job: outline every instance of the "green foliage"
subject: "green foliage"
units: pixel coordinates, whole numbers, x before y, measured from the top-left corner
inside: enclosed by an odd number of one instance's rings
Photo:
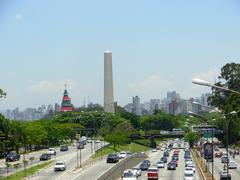
[[[240,109],[240,95],[229,91],[224,91],[216,88],[212,88],[212,94],[209,98],[209,102],[214,106],[219,108],[222,112],[224,114],[226,114],[233,111],[239,111]],[[226,88],[240,92],[240,64],[238,63],[228,63],[221,68],[221,73],[219,77],[219,81],[215,85],[226,87]],[[221,118],[220,117],[217,121],[217,125],[218,124],[220,128],[225,129],[226,125],[229,121],[231,122],[229,128],[230,129],[229,134],[230,140],[229,138],[230,143],[236,142],[240,140],[240,134],[239,130],[240,126],[240,122],[239,113],[237,117],[237,115],[230,115],[225,118],[227,119]]]
[[[6,96],[6,93],[1,89],[0,90],[0,99],[3,98],[7,97]]]
[[[188,141],[191,147],[192,147],[194,142],[199,140],[200,137],[198,133],[194,132],[189,132],[185,134],[184,137],[185,141]]]
[[[174,128],[179,127],[180,124],[179,123],[177,117],[174,116],[160,111],[155,115],[142,116],[140,119],[141,126],[143,130],[166,130],[170,131]]]

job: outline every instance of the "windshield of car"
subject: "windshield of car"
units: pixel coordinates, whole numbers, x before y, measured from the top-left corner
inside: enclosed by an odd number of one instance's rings
[[[63,165],[65,164],[61,162],[57,162],[56,165]]]
[[[131,172],[124,172],[123,177],[134,177],[134,174]]]

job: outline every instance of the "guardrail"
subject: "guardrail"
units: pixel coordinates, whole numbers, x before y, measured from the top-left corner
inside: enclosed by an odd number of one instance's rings
[[[112,180],[119,179],[121,176],[124,170],[131,168],[134,166],[135,166],[143,160],[147,158],[147,155],[144,153],[136,153],[132,155],[125,158],[112,167],[111,169],[101,175],[97,180]]]

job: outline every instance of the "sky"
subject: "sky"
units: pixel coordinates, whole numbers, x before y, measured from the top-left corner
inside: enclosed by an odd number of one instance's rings
[[[0,101],[0,109],[15,108],[39,107],[43,104],[53,104],[57,101],[60,105],[65,83],[73,104],[78,107],[89,101],[103,104],[103,79],[104,51],[108,50],[112,51],[113,63],[114,99],[122,106],[131,101],[133,96],[138,95],[142,102],[155,98],[163,99],[168,91],[176,90],[182,98],[199,97],[201,93],[210,92],[209,88],[191,84],[192,79],[197,77],[212,82],[216,81],[222,67],[227,63],[240,63],[240,2],[236,0],[200,0],[196,1],[188,0],[123,0],[119,1],[105,0],[35,0],[0,0],[0,87],[7,92],[7,98]]]

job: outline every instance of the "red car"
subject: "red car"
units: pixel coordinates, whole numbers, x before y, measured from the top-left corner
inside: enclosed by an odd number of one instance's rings
[[[215,154],[215,158],[219,158],[217,157],[221,158],[223,154],[221,151],[217,151]]]
[[[158,180],[159,175],[158,174],[159,171],[157,167],[151,167],[148,169],[147,178],[148,176],[148,180],[152,179],[157,180]]]

